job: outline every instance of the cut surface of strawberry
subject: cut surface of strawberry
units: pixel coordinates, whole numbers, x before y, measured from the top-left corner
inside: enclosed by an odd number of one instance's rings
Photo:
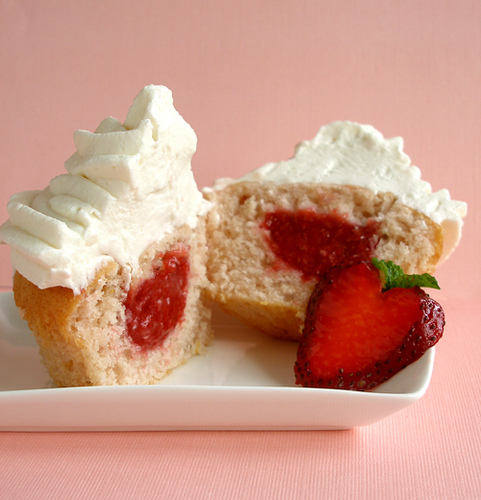
[[[136,286],[131,288],[125,301],[126,319],[126,330],[132,341],[140,347],[142,351],[147,351],[160,346],[169,334],[183,318],[186,304],[189,273],[189,249],[185,246],[181,246],[164,254],[158,255],[154,262],[154,268],[151,277],[142,281]]]
[[[378,269],[370,263],[362,262],[346,268],[335,268],[326,273],[316,285],[307,309],[303,335],[299,345],[295,367],[296,383],[305,387],[336,388],[356,390],[369,390],[387,380],[406,366],[416,360],[442,336],[445,321],[442,307],[418,286],[407,288],[394,288],[384,291]]]
[[[321,214],[309,209],[290,211],[280,209],[266,214],[260,227],[266,232],[266,239],[269,247],[283,265],[297,270],[301,272],[304,279],[308,280],[324,273],[333,266],[341,265],[345,266],[371,258],[379,240],[377,233],[378,225],[374,220],[368,220],[366,225],[352,224],[345,215],[335,212]]]

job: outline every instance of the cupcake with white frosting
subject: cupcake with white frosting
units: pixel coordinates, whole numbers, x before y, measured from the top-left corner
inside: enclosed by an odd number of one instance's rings
[[[319,277],[331,267],[377,258],[394,261],[407,273],[430,273],[451,254],[461,238],[462,220],[466,213],[466,203],[451,200],[448,190],[434,192],[404,152],[402,138],[386,139],[371,126],[348,122],[335,122],[322,128],[313,140],[299,143],[292,159],[263,166],[238,179],[221,179],[203,193],[215,205],[209,215],[207,225],[209,252],[207,271],[213,299],[226,311],[251,326],[272,335],[292,339],[299,339],[308,300]]]
[[[191,168],[191,159],[196,149],[196,134],[174,108],[171,91],[165,87],[152,85],[144,88],[136,97],[123,124],[113,118],[104,119],[94,133],[80,130],[73,134],[77,152],[65,162],[67,173],[54,178],[44,190],[15,194],[8,204],[9,221],[0,227],[0,239],[11,247],[11,260],[15,270],[13,291],[18,306],[36,337],[45,363],[54,382],[60,386],[130,384],[154,383],[195,354],[203,351],[210,338],[210,313],[204,302],[205,272],[205,218],[209,205],[197,188]]]

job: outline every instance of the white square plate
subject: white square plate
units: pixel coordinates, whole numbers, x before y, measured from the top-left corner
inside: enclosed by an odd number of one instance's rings
[[[309,389],[295,386],[293,369],[297,348],[296,343],[269,338],[247,327],[219,311],[214,312],[215,341],[205,356],[197,356],[156,385],[137,386],[55,388],[40,360],[36,343],[25,322],[19,318],[11,292],[0,293],[0,431],[105,431],[170,430],[312,430],[345,429],[371,424],[407,407],[423,396],[430,382],[434,360],[434,348],[430,349],[424,356],[372,392],[360,392],[331,389]]]

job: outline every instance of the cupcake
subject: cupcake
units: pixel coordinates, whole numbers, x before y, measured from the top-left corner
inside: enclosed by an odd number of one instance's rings
[[[210,188],[204,190],[205,197],[214,205],[207,219],[208,264],[207,275],[211,283],[210,294],[221,308],[250,326],[276,337],[299,340],[308,301],[318,279],[333,266],[344,266],[375,257],[396,262],[407,273],[431,273],[455,248],[461,236],[462,220],[466,213],[466,203],[451,200],[447,189],[432,193],[431,186],[420,178],[420,171],[403,151],[402,138],[385,139],[374,127],[350,122],[336,122],[321,128],[313,140],[299,143],[292,159],[262,166],[239,179],[220,179]]]
[[[73,133],[77,151],[64,163],[67,172],[54,178],[44,190],[19,193],[13,196],[8,204],[9,220],[0,227],[0,240],[11,247],[11,260],[14,268],[13,289],[15,302],[36,338],[44,362],[55,384],[59,386],[77,386],[155,383],[197,353],[202,353],[211,339],[210,314],[205,295],[206,273],[205,217],[209,207],[196,185],[191,168],[191,159],[196,149],[196,134],[174,108],[171,91],[165,87],[149,85],[136,96],[123,124],[114,118],[105,118],[93,133],[81,130]]]

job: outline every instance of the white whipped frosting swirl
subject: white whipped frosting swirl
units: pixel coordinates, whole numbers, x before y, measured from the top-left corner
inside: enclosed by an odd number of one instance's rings
[[[430,183],[422,180],[420,169],[412,165],[410,159],[403,151],[403,139],[399,137],[385,139],[381,133],[371,126],[347,121],[338,121],[322,127],[313,140],[301,142],[296,148],[294,157],[288,160],[265,165],[236,180],[230,179],[221,179],[214,185],[214,189],[219,189],[232,182],[254,181],[259,182],[269,181],[281,184],[292,183],[326,183],[354,185],[367,188],[377,193],[388,192],[395,194],[400,202],[426,215],[444,228],[443,260],[452,252],[460,240],[463,220],[467,212],[467,205],[463,202],[451,200],[447,188],[433,193]]]
[[[44,190],[18,193],[11,198],[8,204],[9,220],[0,227],[0,241],[11,245],[12,266],[40,288],[59,286],[70,288],[77,294],[86,287],[99,268],[112,259],[135,272],[140,254],[151,244],[184,224],[195,228],[199,216],[206,213],[208,205],[197,188],[191,168],[191,159],[196,149],[197,139],[193,130],[174,108],[171,91],[167,87],[150,85],[144,88],[136,97],[123,124],[111,117],[102,121],[94,133],[79,130],[74,133],[74,140],[77,150],[64,164],[68,173],[54,178]]]

